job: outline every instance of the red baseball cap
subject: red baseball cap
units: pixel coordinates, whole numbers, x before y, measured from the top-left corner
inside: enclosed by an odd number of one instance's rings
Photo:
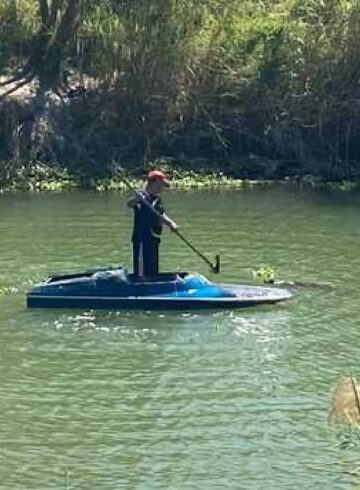
[[[156,179],[161,181],[167,186],[169,186],[170,185],[166,177],[165,173],[160,170],[156,169],[152,169],[154,170],[150,170],[147,175],[147,180],[151,180]]]

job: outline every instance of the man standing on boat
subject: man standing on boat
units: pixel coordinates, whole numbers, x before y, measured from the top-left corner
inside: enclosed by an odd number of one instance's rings
[[[159,271],[159,247],[163,222],[172,230],[178,229],[176,223],[165,214],[160,194],[169,184],[164,173],[160,170],[155,169],[148,172],[144,190],[135,194],[128,202],[128,206],[134,209],[134,225],[132,237],[133,247],[133,273],[140,277],[144,276],[149,277],[156,275]]]

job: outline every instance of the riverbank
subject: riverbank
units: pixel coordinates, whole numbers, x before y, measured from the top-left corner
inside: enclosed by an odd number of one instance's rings
[[[274,180],[237,178],[220,171],[205,168],[198,172],[188,169],[184,169],[165,160],[156,160],[134,168],[113,165],[107,176],[95,178],[83,177],[53,165],[33,164],[24,172],[15,176],[6,183],[5,179],[0,186],[1,191],[22,191],[41,192],[46,191],[55,192],[79,189],[96,191],[100,192],[111,191],[125,192],[128,188],[119,175],[122,174],[136,189],[143,185],[144,177],[150,168],[159,168],[166,172],[169,181],[172,188],[184,190],[189,189],[209,189],[221,187],[236,188],[246,188],[258,185],[268,185],[278,182]]]
[[[167,173],[171,188],[180,190],[225,189],[246,189],[254,187],[276,185],[312,188],[345,192],[360,189],[360,182],[340,181],[334,182],[324,181],[315,176],[310,175],[289,177],[281,179],[269,179],[261,178],[255,179],[237,178],[219,171],[204,170],[200,172],[182,169],[175,166],[164,165],[154,162],[132,172],[128,169],[121,170],[134,188],[141,188],[148,169],[152,167],[160,168]],[[0,192],[59,192],[77,190],[86,190],[100,192],[123,192],[128,190],[126,184],[122,181],[117,172],[114,172],[107,177],[82,179],[63,170],[41,165],[37,165],[29,172],[16,176],[8,181],[0,182]]]
[[[0,192],[14,192],[18,191],[39,192],[58,192],[76,190],[80,189],[101,192],[123,192],[128,190],[127,186],[120,180],[112,179],[101,179],[97,181],[82,183],[71,180],[63,180],[54,181],[20,182],[14,182],[9,185],[2,188]],[[226,177],[214,177],[210,176],[203,177],[187,177],[183,179],[174,179],[170,180],[170,187],[179,190],[227,188],[250,188],[256,186],[272,185],[280,182],[272,181],[259,181],[238,179],[234,179]],[[141,188],[143,185],[143,179],[132,176],[128,180],[134,188]]]

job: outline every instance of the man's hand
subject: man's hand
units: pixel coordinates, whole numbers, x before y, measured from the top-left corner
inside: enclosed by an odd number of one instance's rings
[[[176,231],[178,228],[178,227],[175,221],[174,221],[165,214],[163,214],[162,217],[164,222],[172,231]]]
[[[168,225],[169,227],[172,231],[176,231],[178,228],[177,223],[172,220],[171,219]]]

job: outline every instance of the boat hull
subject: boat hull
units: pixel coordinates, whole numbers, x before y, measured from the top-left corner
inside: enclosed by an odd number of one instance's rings
[[[223,299],[205,298],[186,299],[162,298],[142,298],[100,297],[96,298],[92,297],[78,297],[74,298],[70,297],[47,297],[43,296],[39,297],[33,295],[27,297],[27,304],[28,308],[76,308],[118,310],[126,309],[155,310],[166,310],[170,309],[179,311],[197,309],[225,309],[244,308],[264,304],[273,304],[283,300],[285,298],[260,300],[259,301],[247,300],[240,298]]]
[[[187,311],[197,309],[227,309],[242,308],[265,304],[272,304],[289,299],[292,295],[286,290],[276,288],[242,285],[213,284],[202,276],[183,273],[160,274],[156,279],[136,281],[131,275],[117,274],[117,271],[107,270],[75,275],[53,276],[43,283],[33,288],[27,295],[27,307],[32,308],[63,308],[132,310],[136,309],[147,310],[172,310]]]

